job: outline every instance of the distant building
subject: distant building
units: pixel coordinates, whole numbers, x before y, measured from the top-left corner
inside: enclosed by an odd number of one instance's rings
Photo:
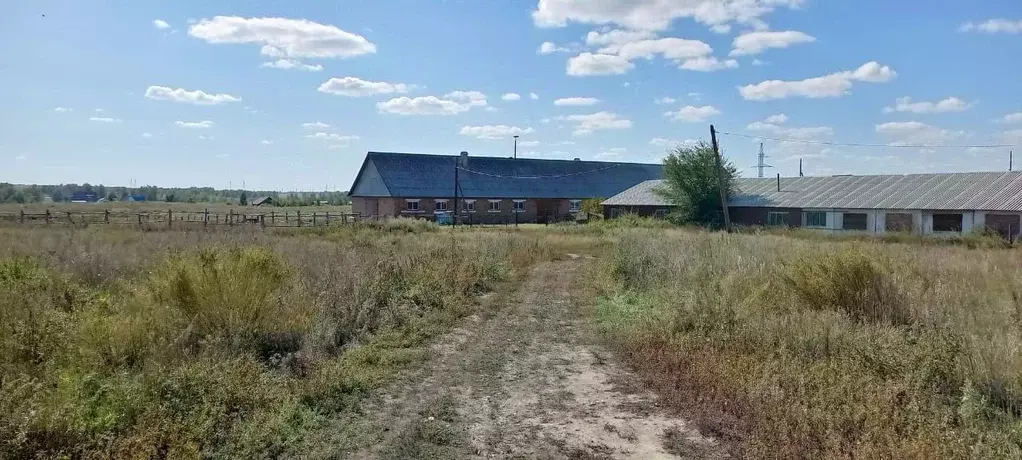
[[[267,196],[265,197],[258,197],[251,201],[251,205],[254,206],[272,205],[273,201],[272,197]]]
[[[470,157],[466,151],[456,155],[441,155],[369,152],[351,188],[353,212],[372,217],[412,217],[433,219],[457,210],[459,220],[482,223],[527,222],[543,222],[569,218],[581,211],[581,203],[584,199],[610,197],[640,182],[661,177],[662,165],[651,164],[499,157]]]
[[[1019,237],[1022,224],[1022,172],[990,172],[986,173],[946,173],[928,174],[769,178],[742,178],[737,181],[737,192],[729,200],[729,215],[735,225],[801,227],[826,231],[854,231],[876,234],[891,232],[944,235],[959,234],[986,228],[1012,239]],[[654,190],[665,182],[658,180],[642,182],[602,202],[605,215],[612,218],[628,213],[652,216],[664,216],[672,206]]]
[[[70,200],[73,203],[89,203],[96,202],[98,198],[97,194],[93,192],[86,192],[80,191],[72,193]]]

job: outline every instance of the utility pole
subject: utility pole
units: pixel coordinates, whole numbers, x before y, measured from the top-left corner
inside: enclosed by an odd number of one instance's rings
[[[715,129],[713,125],[710,125],[710,131],[713,150],[714,150],[718,185],[722,207],[726,232],[731,233],[732,231],[731,222],[729,214],[728,201],[724,181],[721,157]]]
[[[460,156],[455,159],[454,180],[454,195],[453,203],[454,207],[452,213],[452,228],[456,227],[457,223],[458,207],[458,162],[462,160]]]
[[[1009,171],[1010,173],[1013,169],[1013,151],[1009,151]]]
[[[800,158],[799,173],[799,177],[804,177],[803,172],[803,160],[804,159]]]
[[[758,162],[757,166],[758,170],[758,177],[763,179],[764,175],[764,168],[772,168],[772,166],[765,163],[765,158],[767,157],[764,152],[764,144],[760,143],[759,147]]]
[[[516,159],[517,157],[517,141],[520,136],[519,135],[515,135],[513,136],[514,140],[514,149],[513,158]]]

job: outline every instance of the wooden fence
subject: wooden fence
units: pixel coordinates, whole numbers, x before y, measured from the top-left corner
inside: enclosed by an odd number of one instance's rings
[[[168,209],[167,211],[148,210],[144,211],[54,211],[36,212],[0,213],[0,222],[24,225],[68,225],[72,226],[109,225],[135,226],[148,229],[163,227],[167,228],[184,227],[191,228],[217,226],[242,226],[267,228],[294,227],[317,227],[355,223],[367,219],[355,213],[305,212],[297,211],[246,213],[236,212],[232,209],[227,212],[211,212],[207,209],[202,211],[184,211]]]

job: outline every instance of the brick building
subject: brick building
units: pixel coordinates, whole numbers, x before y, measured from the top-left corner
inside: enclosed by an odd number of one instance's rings
[[[456,155],[441,155],[368,152],[349,193],[355,213],[376,218],[398,217],[433,218],[442,214],[450,215],[457,205],[459,222],[489,223],[558,221],[570,218],[580,210],[581,200],[610,197],[640,182],[661,177],[662,165],[654,164],[496,157],[470,157],[466,151]]]

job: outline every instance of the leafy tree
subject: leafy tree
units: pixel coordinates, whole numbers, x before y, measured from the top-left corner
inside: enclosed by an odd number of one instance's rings
[[[681,222],[712,223],[716,221],[721,206],[715,155],[712,146],[703,140],[693,145],[679,145],[672,150],[664,161],[665,186],[655,191],[675,206],[673,218]],[[727,197],[733,196],[738,175],[737,168],[729,161],[722,158],[722,174]]]
[[[248,202],[247,192],[243,191],[240,196],[239,200],[239,204],[243,206],[247,206]]]
[[[602,201],[606,201],[602,198],[590,198],[582,200],[580,208],[581,211],[589,215],[602,215],[603,213],[602,207],[601,205]]]

